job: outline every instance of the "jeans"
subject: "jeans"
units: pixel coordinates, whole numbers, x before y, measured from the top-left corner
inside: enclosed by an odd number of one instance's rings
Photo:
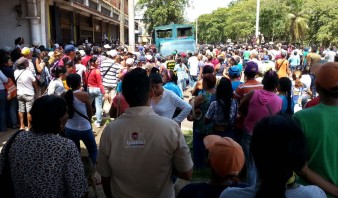
[[[178,79],[177,84],[181,90],[183,94],[184,90],[185,92],[186,86],[186,79],[182,78],[184,79]]]
[[[244,132],[242,137],[242,141],[241,142],[245,157],[247,168],[247,182],[245,182],[251,186],[255,186],[256,182],[256,177],[257,177],[255,164],[250,151],[250,147],[252,135],[248,134],[249,133]]]
[[[7,121],[7,126],[11,128],[14,128],[18,127],[18,101],[16,97],[15,97],[8,101],[7,100],[6,107],[6,117],[8,118]]]
[[[194,87],[197,81],[197,76],[192,76],[191,74],[190,78],[189,85],[191,88],[195,88]]]
[[[6,119],[6,109],[7,95],[6,90],[2,89],[4,90],[0,90],[0,132],[5,132],[7,130]]]
[[[95,103],[96,115],[97,123],[101,123],[102,119],[102,111],[103,113],[102,104],[102,100],[103,96],[100,90],[100,88],[90,87],[88,89],[89,94],[91,98],[91,104],[95,98]]]
[[[82,140],[86,147],[88,151],[90,157],[94,165],[96,164],[96,159],[98,151],[97,152],[97,147],[93,132],[92,133],[92,129],[87,130],[83,131],[74,130],[67,128],[65,128],[65,133],[66,137],[72,140],[75,144],[79,150],[80,153],[80,140]]]
[[[203,142],[204,137],[208,135],[204,134],[193,132],[193,159],[195,168],[203,168],[207,165],[206,164],[207,155],[205,146]]]

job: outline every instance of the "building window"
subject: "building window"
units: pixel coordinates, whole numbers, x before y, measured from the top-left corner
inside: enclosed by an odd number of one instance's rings
[[[73,1],[80,4],[84,4],[84,0],[75,0]]]
[[[107,16],[110,16],[110,10],[102,6],[101,7],[101,13]]]
[[[89,1],[89,8],[94,9],[92,10],[97,10],[98,4],[91,1]]]

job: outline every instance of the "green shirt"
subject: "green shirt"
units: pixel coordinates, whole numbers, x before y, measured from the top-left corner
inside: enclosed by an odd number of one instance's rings
[[[335,185],[338,185],[338,106],[328,106],[321,103],[318,105],[298,112],[294,114],[293,118],[299,122],[304,132],[307,143],[308,155],[308,165],[310,168]]]
[[[249,60],[250,56],[250,51],[245,51],[243,54],[244,60]]]

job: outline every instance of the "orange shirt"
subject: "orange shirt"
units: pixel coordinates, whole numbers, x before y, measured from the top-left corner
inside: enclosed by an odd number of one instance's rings
[[[235,90],[234,94],[234,98],[240,101],[241,100],[243,99],[245,95],[251,91],[261,89],[263,89],[263,84],[253,79],[252,80],[248,80],[243,84],[239,85],[237,89]]]
[[[289,64],[287,60],[285,59],[279,59],[278,61],[277,59],[276,66],[276,70],[279,78],[285,77],[289,77],[288,76],[290,72],[289,68]]]

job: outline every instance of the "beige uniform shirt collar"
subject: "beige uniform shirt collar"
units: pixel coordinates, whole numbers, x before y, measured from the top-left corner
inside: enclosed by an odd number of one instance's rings
[[[125,114],[127,116],[144,116],[153,115],[157,115],[153,110],[151,107],[147,106],[139,106],[137,107],[130,107],[126,109]]]

